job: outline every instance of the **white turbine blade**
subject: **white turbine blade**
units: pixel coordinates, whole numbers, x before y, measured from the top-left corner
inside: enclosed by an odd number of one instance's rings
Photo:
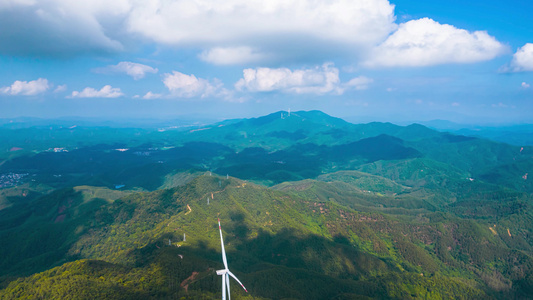
[[[227,263],[225,250],[224,246],[222,233],[221,228],[220,221],[218,218],[219,229],[220,233],[221,245],[222,253],[222,257],[225,269],[228,269],[228,267]]]
[[[226,276],[224,273],[222,276],[222,300],[226,300]]]
[[[244,286],[234,274],[228,270],[228,274],[234,278],[241,286],[247,293],[247,289]],[[229,277],[228,280],[229,282]]]
[[[228,274],[227,273],[224,275],[222,275],[226,277],[227,290],[228,294],[228,300],[231,300],[230,291],[230,283]]]

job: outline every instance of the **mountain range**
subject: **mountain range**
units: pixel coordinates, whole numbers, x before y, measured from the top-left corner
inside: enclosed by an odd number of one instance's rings
[[[420,124],[400,126],[389,123],[353,124],[318,111],[278,112],[260,118],[228,120],[208,125],[189,127],[171,126],[163,128],[55,127],[1,128],[0,181],[0,297],[10,299],[28,298],[117,299],[208,299],[220,297],[222,291],[215,270],[222,268],[217,218],[221,219],[229,266],[251,293],[232,288],[234,299],[421,299],[527,299],[533,297],[533,211],[531,206],[533,186],[528,176],[533,166],[533,148],[433,130]]]

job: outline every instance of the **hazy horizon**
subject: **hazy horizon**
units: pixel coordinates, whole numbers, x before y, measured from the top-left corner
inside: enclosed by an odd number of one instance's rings
[[[80,126],[141,127],[163,127],[175,125],[187,126],[191,126],[195,125],[199,126],[208,125],[228,120],[258,118],[272,114],[277,114],[281,112],[288,113],[288,110],[279,110],[264,114],[258,115],[238,116],[231,118],[222,118],[210,115],[192,114],[161,117],[135,116],[131,117],[127,116],[114,117],[108,116],[88,116],[84,117],[78,116],[41,117],[23,116],[8,118],[0,118],[0,125],[4,125],[14,123],[26,124],[26,127],[51,125],[55,122],[60,122],[60,125],[64,126],[68,124]],[[490,120],[483,120],[455,121],[443,119],[425,119],[401,120],[391,121],[386,118],[377,118],[369,116],[353,116],[341,117],[328,114],[333,117],[339,118],[347,122],[355,124],[360,124],[376,122],[390,123],[402,126],[406,126],[412,124],[421,124],[428,127],[440,130],[452,130],[482,128],[520,128],[533,126],[533,122],[490,122]],[[292,113],[297,113],[298,111],[291,110]]]

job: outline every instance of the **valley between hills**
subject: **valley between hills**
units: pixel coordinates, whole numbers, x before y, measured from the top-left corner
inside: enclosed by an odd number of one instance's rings
[[[246,293],[232,281],[233,299],[527,299],[533,298],[533,146],[513,145],[482,138],[437,131],[419,124],[400,126],[389,123],[353,124],[318,111],[278,112],[258,118],[229,120],[207,125],[129,128],[68,124],[0,126],[0,299],[216,299],[221,297],[220,277],[214,272],[222,267],[217,217],[221,222],[229,266],[250,292]]]

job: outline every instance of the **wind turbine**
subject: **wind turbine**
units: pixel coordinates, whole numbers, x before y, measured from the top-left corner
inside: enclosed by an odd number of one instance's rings
[[[222,277],[222,300],[226,300],[226,286],[227,288],[228,296],[228,300],[231,300],[230,293],[230,287],[229,276],[233,277],[242,287],[246,292],[247,292],[246,288],[244,286],[234,274],[230,271],[229,271],[227,263],[226,256],[223,239],[220,222],[219,218],[218,220],[221,242],[222,256],[223,262],[225,269],[219,270],[216,271],[217,275],[221,275]]]

